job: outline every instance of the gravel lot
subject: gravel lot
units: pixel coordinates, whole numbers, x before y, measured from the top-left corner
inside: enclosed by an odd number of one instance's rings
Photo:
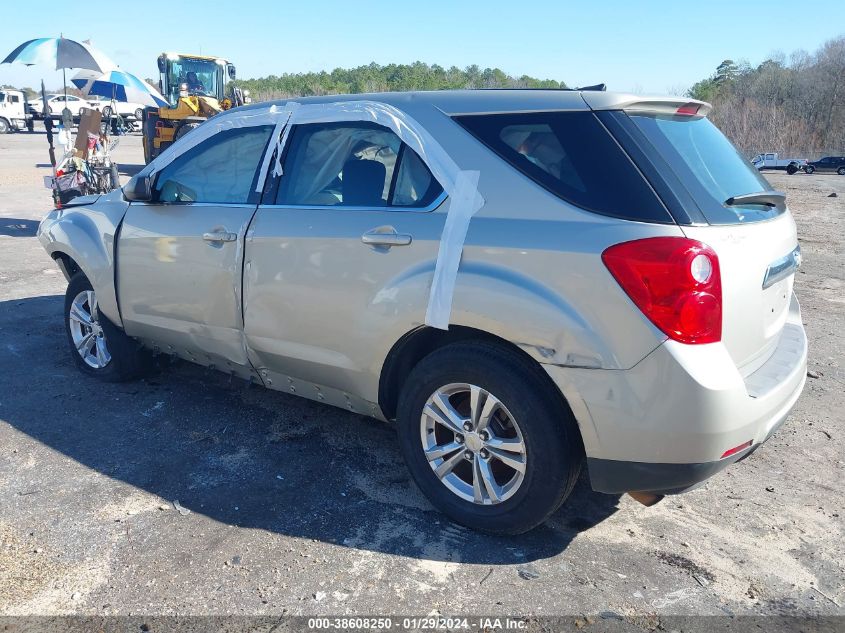
[[[433,510],[412,484],[401,461],[394,430],[388,425],[291,396],[254,387],[186,363],[173,363],[149,380],[117,385],[102,385],[78,374],[67,351],[62,321],[63,277],[34,238],[37,222],[52,204],[41,178],[49,173],[44,133],[0,135],[0,615],[33,614],[494,614],[620,614],[649,628],[668,614],[845,615],[845,431],[843,427],[845,327],[845,176],[771,175],[774,187],[788,191],[805,259],[796,284],[811,345],[810,374],[804,394],[787,423],[765,447],[697,490],[647,509],[629,498],[592,493],[583,477],[569,503],[545,526],[518,538],[490,538],[453,525]],[[142,164],[140,137],[126,137],[117,151],[126,177]]]

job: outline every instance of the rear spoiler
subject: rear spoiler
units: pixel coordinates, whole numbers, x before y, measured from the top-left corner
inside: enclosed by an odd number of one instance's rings
[[[627,94],[589,91],[582,93],[582,97],[589,107],[594,110],[624,110],[630,112],[700,117],[708,115],[712,108],[711,104],[702,101],[681,97],[649,97]]]

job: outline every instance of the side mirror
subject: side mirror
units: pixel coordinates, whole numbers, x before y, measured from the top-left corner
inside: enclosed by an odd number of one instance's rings
[[[160,73],[165,73],[166,71],[166,57],[163,55],[157,59],[158,69]]]
[[[152,184],[149,176],[133,177],[128,184],[124,187],[123,192],[124,198],[130,201],[152,201]]]
[[[230,80],[235,80],[236,78],[236,69],[234,65],[232,64],[228,64],[227,69],[228,75]]]

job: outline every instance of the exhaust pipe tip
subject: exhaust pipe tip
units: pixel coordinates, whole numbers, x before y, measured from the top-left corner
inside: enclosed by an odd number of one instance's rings
[[[636,491],[629,491],[627,494],[641,504],[647,507],[652,507],[661,501],[665,495],[661,495],[648,492]]]

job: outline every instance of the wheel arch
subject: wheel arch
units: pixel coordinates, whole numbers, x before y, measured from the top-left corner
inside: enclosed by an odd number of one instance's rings
[[[529,366],[535,369],[537,379],[545,384],[546,390],[554,400],[554,405],[571,416],[577,422],[567,399],[539,362],[519,346],[498,336],[472,327],[451,325],[447,331],[422,325],[407,333],[395,343],[387,355],[380,374],[378,398],[381,411],[388,420],[396,418],[399,395],[405,380],[416,365],[433,351],[458,342],[477,341],[495,345],[521,356]],[[583,441],[579,426],[579,440]]]
[[[122,321],[117,303],[114,261],[114,227],[109,232],[81,213],[67,213],[58,219],[52,212],[42,223],[39,229],[39,238],[42,244],[68,280],[77,272],[83,272],[97,293],[99,308],[115,325],[122,328]]]

